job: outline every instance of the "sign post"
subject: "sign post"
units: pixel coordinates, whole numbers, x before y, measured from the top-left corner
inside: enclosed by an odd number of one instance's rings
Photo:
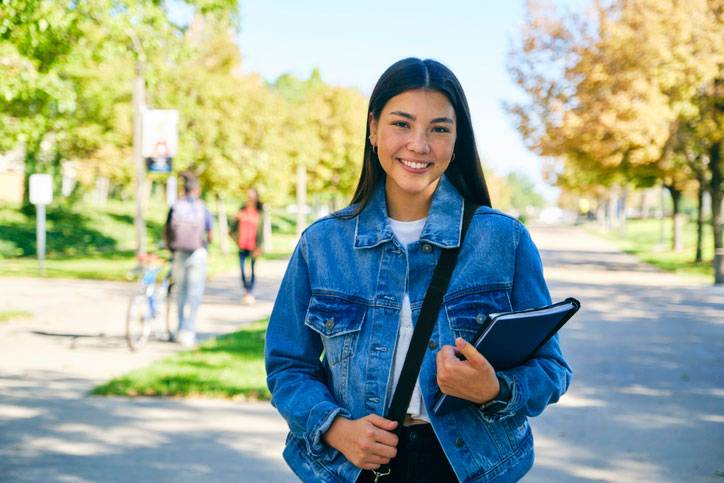
[[[32,174],[29,179],[29,194],[30,202],[36,206],[36,237],[37,253],[39,264],[39,270],[41,275],[45,275],[45,268],[44,263],[45,257],[46,227],[46,214],[45,207],[52,202],[53,193],[52,190],[52,177],[48,174]]]

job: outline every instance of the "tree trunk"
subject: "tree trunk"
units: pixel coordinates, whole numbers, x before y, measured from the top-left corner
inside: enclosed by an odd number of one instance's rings
[[[606,227],[606,202],[602,201],[603,200],[598,200],[596,208],[596,219],[600,229],[605,231]]]
[[[628,187],[624,186],[621,191],[620,197],[619,210],[619,228],[620,232],[625,233],[627,226],[627,222],[626,203],[628,195]]]
[[[269,253],[272,249],[272,226],[271,213],[269,208],[265,208],[263,212],[263,227],[264,239],[262,248],[265,253]]]
[[[705,185],[705,181],[701,175],[697,173],[698,184],[697,195],[697,221],[696,244],[695,264],[702,263],[702,243],[704,218],[703,213],[704,195],[706,187]]]
[[[28,150],[25,155],[24,170],[23,191],[22,206],[24,211],[31,208],[29,189],[29,177],[37,171],[37,157],[35,151]]]
[[[612,231],[616,225],[615,221],[616,213],[616,197],[614,193],[611,193],[609,198],[606,203],[606,216],[607,222],[606,227],[607,231]]]
[[[218,234],[219,240],[219,244],[221,251],[224,255],[227,255],[229,250],[228,245],[228,236],[229,238],[228,229],[228,225],[227,216],[225,208],[225,204],[223,198],[219,195],[217,195],[218,224],[219,226]]]
[[[673,208],[672,212],[673,228],[672,250],[679,252],[683,249],[682,237],[683,221],[683,215],[680,214],[680,204],[682,192],[672,185],[666,185],[666,187],[669,191],[672,199]]]
[[[722,185],[721,140],[713,144],[710,149],[709,164],[709,168],[711,173],[710,190],[712,217],[712,224],[714,243],[714,260],[713,260],[715,280],[715,284],[724,284],[724,243],[722,231],[722,198],[723,198]]]

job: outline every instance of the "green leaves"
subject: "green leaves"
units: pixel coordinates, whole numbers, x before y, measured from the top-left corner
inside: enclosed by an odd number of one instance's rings
[[[351,196],[361,163],[366,105],[364,97],[357,91],[326,85],[317,71],[304,81],[287,74],[271,86],[254,73],[242,73],[242,57],[233,35],[238,29],[238,0],[188,0],[196,13],[190,25],[179,26],[171,22],[162,2],[139,0],[89,0],[81,2],[61,2],[50,0],[0,0],[0,152],[24,142],[28,151],[28,174],[41,165],[36,165],[42,140],[52,137],[53,160],[73,160],[81,185],[91,186],[99,175],[110,179],[117,187],[129,186],[132,178],[132,83],[137,67],[143,67],[148,107],[180,110],[179,151],[174,168],[197,170],[208,194],[236,197],[251,185],[258,187],[263,197],[274,204],[285,204],[294,191],[297,164],[307,166],[310,194],[325,193],[328,198]]]

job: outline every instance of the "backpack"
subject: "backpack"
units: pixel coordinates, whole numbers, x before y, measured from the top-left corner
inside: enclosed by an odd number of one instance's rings
[[[184,199],[176,202],[173,206],[171,217],[169,221],[169,229],[170,249],[188,252],[192,252],[204,245],[205,237],[206,211],[203,203],[199,200],[188,200]]]

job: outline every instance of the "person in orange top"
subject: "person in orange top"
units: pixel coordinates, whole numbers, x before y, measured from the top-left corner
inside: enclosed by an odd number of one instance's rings
[[[254,303],[255,299],[252,293],[255,281],[255,259],[260,256],[263,243],[263,207],[256,189],[252,188],[247,191],[247,199],[236,214],[232,227],[231,234],[238,246],[242,286],[245,291],[242,302],[249,305]],[[248,277],[245,268],[247,258],[250,262],[250,273]]]

